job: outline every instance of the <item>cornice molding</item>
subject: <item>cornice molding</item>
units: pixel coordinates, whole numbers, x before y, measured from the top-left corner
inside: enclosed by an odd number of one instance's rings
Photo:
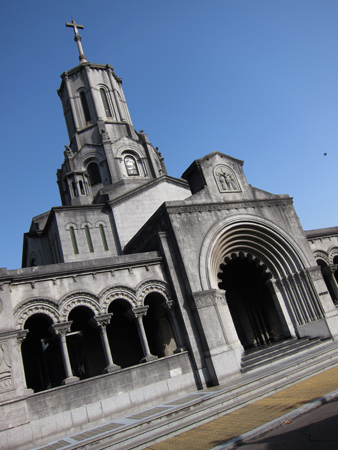
[[[166,208],[169,214],[177,214],[199,212],[204,212],[222,210],[231,210],[264,208],[268,207],[269,208],[273,207],[288,206],[293,204],[292,198],[284,199],[249,200],[245,201],[221,203],[219,202],[211,202],[204,204],[190,204],[170,206],[171,205],[166,203]]]

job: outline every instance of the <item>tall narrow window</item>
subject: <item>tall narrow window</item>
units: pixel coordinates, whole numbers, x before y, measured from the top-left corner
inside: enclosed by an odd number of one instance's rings
[[[89,176],[90,184],[93,185],[100,183],[102,181],[101,178],[99,166],[94,162],[91,162],[87,167],[87,171]]]
[[[83,183],[80,179],[79,183],[80,191],[82,195],[85,195],[84,186],[83,187]]]
[[[77,243],[75,234],[73,226],[70,226],[69,229],[72,243],[74,254],[78,254],[79,253]]]
[[[128,176],[139,175],[139,172],[137,167],[135,158],[129,155],[124,158],[124,161],[126,168]]]
[[[107,97],[107,94],[104,88],[100,88],[100,92],[103,104],[105,111],[107,117],[112,117],[111,111],[109,105]]]
[[[104,228],[102,224],[100,224],[99,227],[102,241],[103,245],[105,251],[108,251],[109,250],[105,234]]]
[[[91,120],[90,112],[89,109],[87,101],[85,92],[83,91],[81,91],[80,94],[80,98],[84,114],[86,122],[90,122]]]
[[[92,241],[89,227],[87,226],[89,225],[85,225],[84,228],[87,242],[89,251],[92,252],[94,252],[93,244]]]
[[[74,197],[77,197],[78,195],[77,186],[76,188],[76,183],[74,182],[72,182],[72,185]]]

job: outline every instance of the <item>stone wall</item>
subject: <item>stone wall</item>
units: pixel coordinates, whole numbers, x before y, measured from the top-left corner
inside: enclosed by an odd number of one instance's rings
[[[165,401],[177,396],[196,390],[196,386],[188,354],[185,352],[104,375],[28,396],[28,397],[9,402],[5,402],[1,405],[0,436],[1,448],[5,450],[31,448],[32,442],[41,444],[46,440],[51,441],[60,437],[76,432],[94,424],[106,422],[117,417],[123,417],[157,404],[159,400]]]

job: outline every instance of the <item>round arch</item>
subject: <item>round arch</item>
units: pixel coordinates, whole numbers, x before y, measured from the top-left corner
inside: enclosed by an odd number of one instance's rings
[[[169,284],[161,280],[154,279],[150,279],[142,282],[137,286],[136,291],[137,298],[141,305],[144,305],[144,302],[147,295],[151,293],[157,293],[161,295],[164,299],[165,303],[169,306],[173,298],[169,286]]]
[[[256,257],[266,265],[276,279],[287,276],[304,268],[306,265],[307,258],[299,247],[287,233],[268,220],[249,215],[243,215],[234,219],[227,219],[213,226],[207,234],[202,245],[200,256],[200,277],[203,290],[217,288],[218,283],[217,279],[217,275],[219,268],[225,257],[237,252],[249,253]]]
[[[23,305],[19,305],[14,311],[14,315],[16,327],[17,330],[23,330],[26,322],[30,317],[36,314],[41,314],[46,316],[50,319],[52,323],[57,323],[60,319],[60,317],[58,309],[58,305],[50,299],[42,298],[37,298],[26,301]]]
[[[129,303],[132,308],[140,305],[138,301],[136,296],[136,292],[132,289],[122,285],[111,287],[103,291],[100,295],[101,314],[108,314],[109,305],[115,300],[123,300]]]
[[[61,302],[60,307],[60,321],[67,321],[70,313],[73,309],[79,306],[87,307],[96,315],[100,315],[100,307],[98,298],[94,295],[90,293],[80,291],[82,292],[75,292],[66,296]]]
[[[233,219],[227,219],[213,226],[209,231],[203,243],[200,256],[200,279],[203,290],[216,289],[220,288],[225,290],[229,306],[233,306],[231,313],[233,320],[237,314],[238,322],[244,331],[243,336],[250,329],[256,328],[247,342],[247,347],[256,345],[263,330],[267,337],[265,343],[271,342],[272,336],[287,337],[294,334],[298,327],[323,318],[323,310],[312,282],[306,268],[311,266],[304,252],[286,232],[270,221],[250,215],[241,215]],[[265,320],[264,311],[269,311],[270,318]],[[250,280],[251,289],[244,289]],[[253,328],[253,322],[259,324]],[[239,335],[239,327],[235,326]],[[232,279],[237,279],[234,285]],[[241,318],[246,317],[245,323]]]

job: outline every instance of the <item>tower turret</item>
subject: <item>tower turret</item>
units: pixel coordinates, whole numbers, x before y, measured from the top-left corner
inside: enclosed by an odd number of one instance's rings
[[[105,194],[111,199],[152,179],[157,178],[166,173],[162,158],[158,152],[149,142],[146,135],[142,132],[138,133],[134,130],[122,87],[122,80],[115,73],[112,66],[89,63],[84,55],[78,28],[84,28],[73,20],[71,24],[66,22],[66,26],[73,27],[79,51],[80,65],[61,75],[62,81],[58,93],[62,103],[66,123],[70,142],[65,153],[65,160],[57,175],[61,198],[63,205],[72,205],[87,204],[95,202]]]

